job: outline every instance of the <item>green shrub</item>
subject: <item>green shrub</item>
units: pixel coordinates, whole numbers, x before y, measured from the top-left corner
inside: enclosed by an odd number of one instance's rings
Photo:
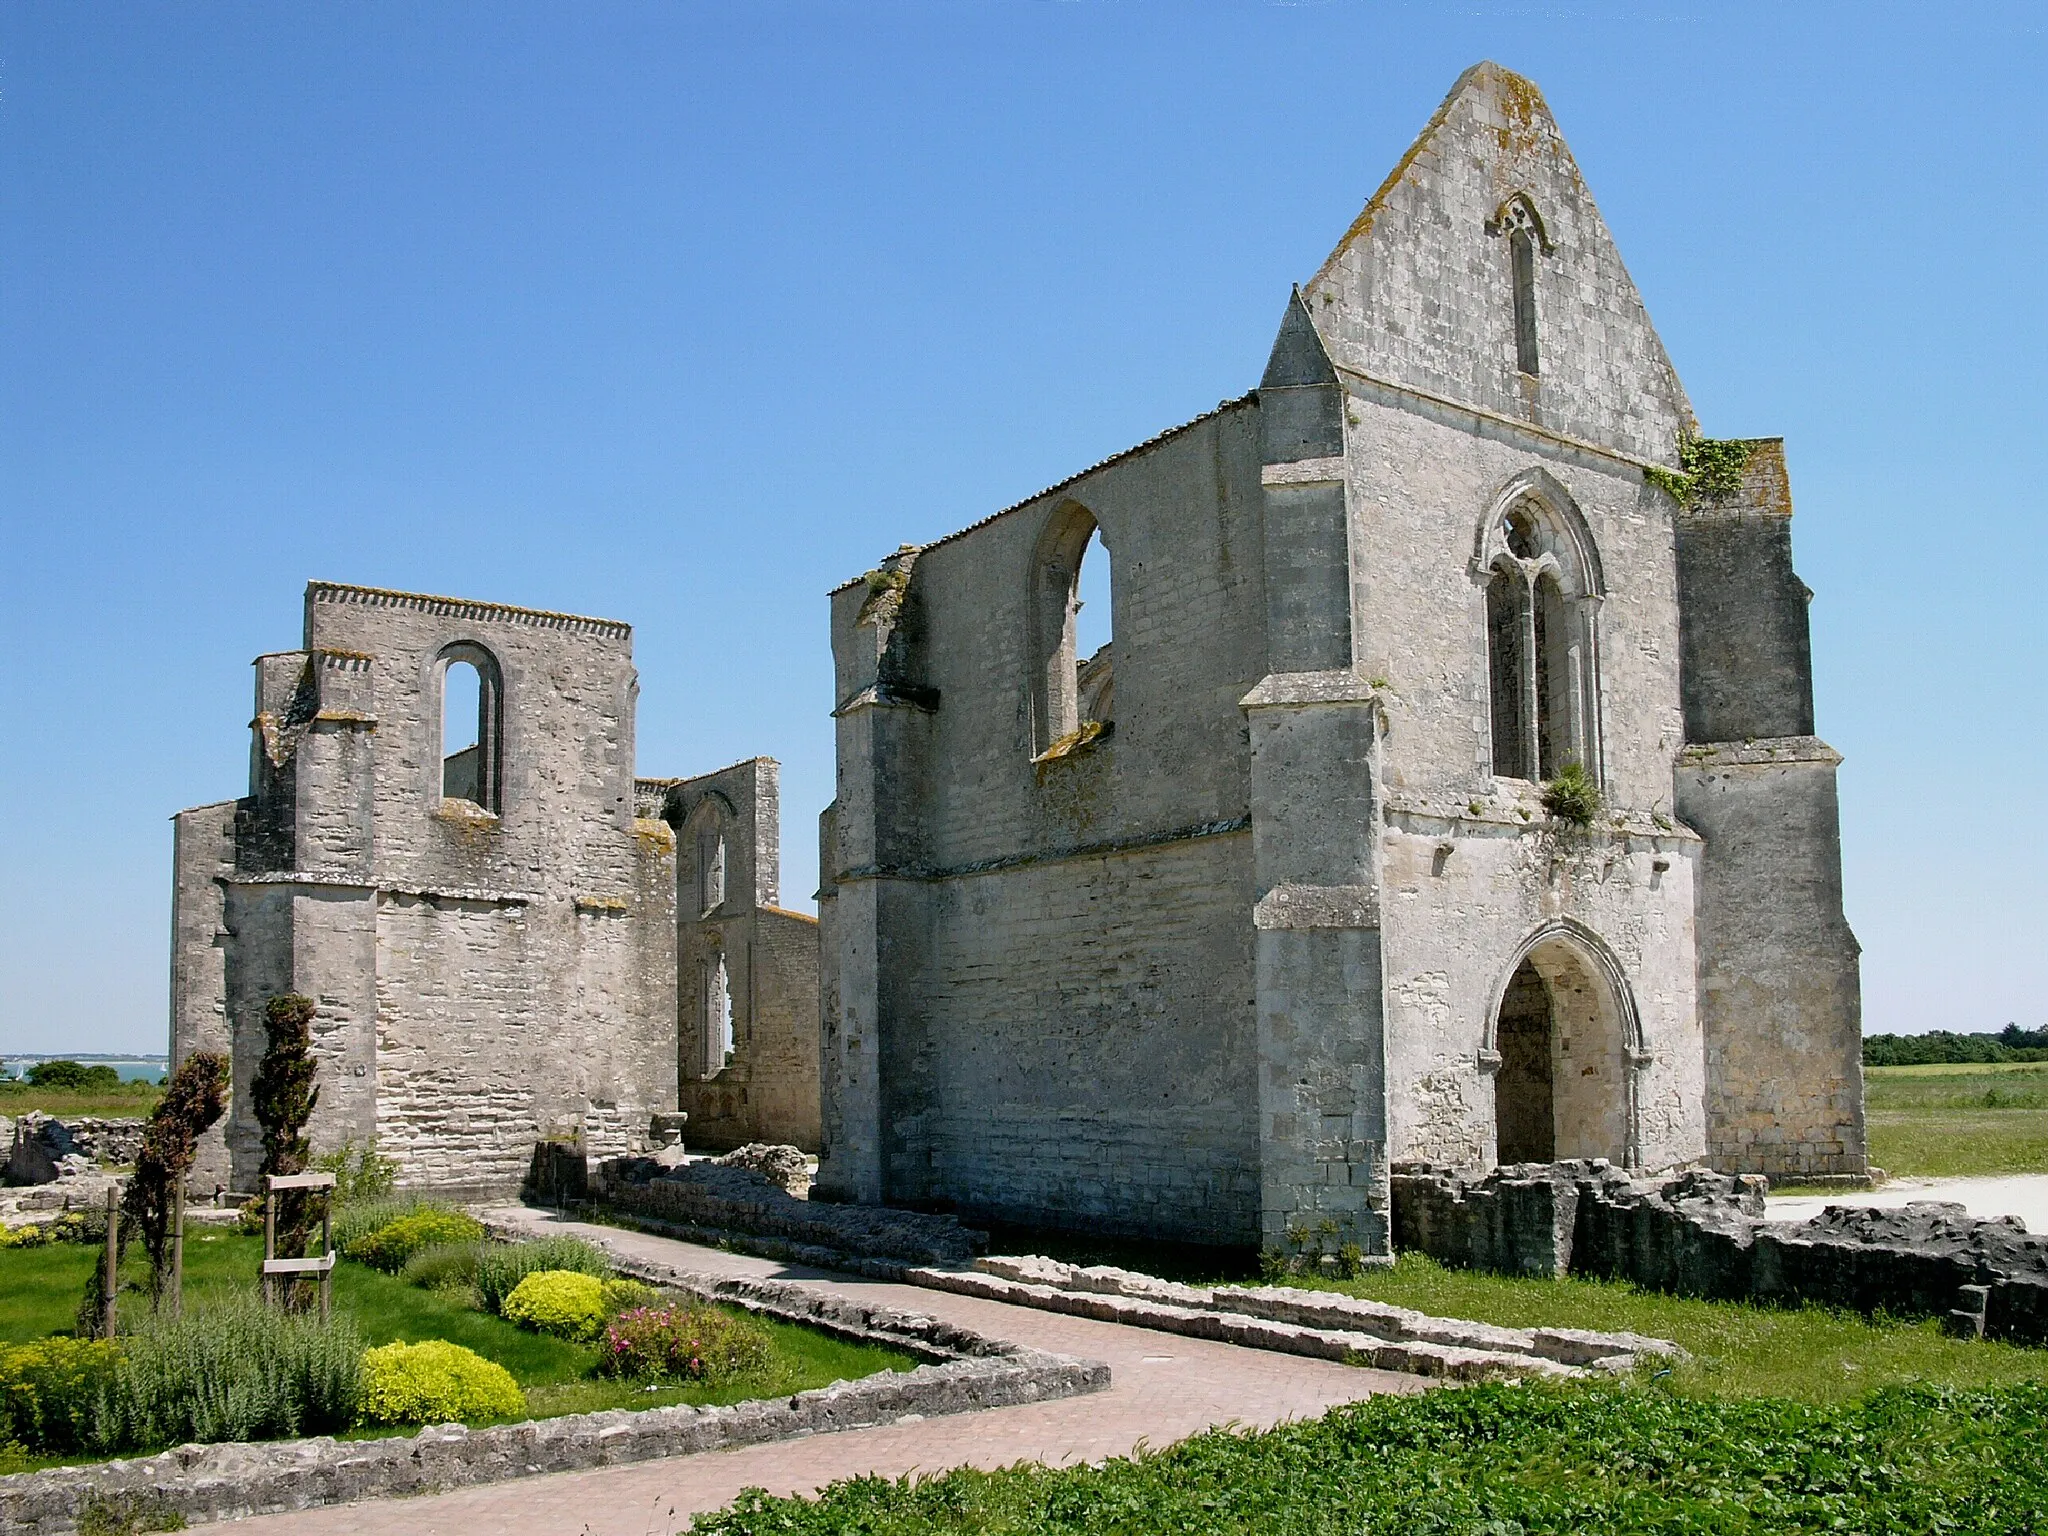
[[[102,1092],[117,1090],[122,1086],[118,1069],[103,1063],[87,1065],[66,1058],[34,1063],[26,1070],[26,1081],[32,1086],[45,1089]]]
[[[1601,794],[1597,784],[1578,761],[1567,761],[1543,790],[1542,804],[1546,814],[1558,820],[1582,827],[1589,826],[1597,815],[1601,805]]]
[[[592,1244],[563,1234],[512,1244],[489,1244],[483,1249],[475,1279],[487,1311],[501,1312],[506,1298],[528,1274],[545,1270],[568,1270],[603,1278],[610,1274],[610,1264],[605,1254]]]
[[[579,1342],[593,1341],[604,1326],[604,1282],[595,1276],[569,1270],[543,1270],[527,1274],[506,1298],[501,1309],[505,1319],[537,1331]]]
[[[755,1318],[711,1305],[694,1303],[631,1309],[617,1316],[605,1329],[597,1368],[601,1374],[617,1377],[703,1382],[716,1385],[766,1370],[773,1358],[773,1338]]]
[[[122,1340],[123,1356],[110,1390],[103,1392],[94,1431],[102,1449],[148,1449],[190,1442],[254,1440],[340,1432],[352,1422],[359,1387],[362,1344],[353,1321],[344,1314],[325,1324],[317,1316],[266,1307],[254,1294],[239,1290],[203,1296],[180,1318],[148,1313],[134,1334]]]
[[[403,1194],[345,1206],[336,1210],[333,1220],[332,1239],[337,1249],[345,1253],[356,1244],[402,1218],[426,1209],[436,1208],[431,1201],[420,1195]],[[255,1231],[261,1234],[260,1200],[257,1204],[258,1221]]]
[[[396,1343],[370,1350],[362,1359],[361,1421],[370,1424],[416,1424],[516,1418],[525,1412],[525,1398],[513,1377],[504,1367],[460,1346],[437,1340],[414,1344]]]
[[[406,1260],[399,1273],[404,1282],[427,1289],[473,1285],[484,1246],[481,1242],[452,1242],[434,1244],[416,1251]]]
[[[337,1177],[332,1199],[338,1208],[386,1200],[393,1194],[399,1169],[397,1161],[380,1155],[374,1136],[361,1142],[349,1137],[335,1151],[315,1157],[311,1164],[315,1170],[333,1173]]]
[[[602,1293],[604,1315],[609,1318],[630,1309],[652,1305],[659,1301],[660,1293],[655,1287],[631,1278],[607,1278],[603,1283]]]
[[[480,1222],[462,1212],[430,1206],[402,1216],[341,1250],[347,1258],[396,1274],[417,1251],[439,1244],[481,1241],[484,1230]]]
[[[122,1350],[117,1342],[57,1337],[21,1346],[0,1347],[0,1443],[17,1442],[35,1454],[67,1454],[95,1448],[94,1424],[101,1395],[112,1384]]]

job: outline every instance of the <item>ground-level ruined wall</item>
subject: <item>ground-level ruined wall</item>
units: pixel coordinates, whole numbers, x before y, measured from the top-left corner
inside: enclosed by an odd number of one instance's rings
[[[1677,771],[1679,814],[1707,838],[1700,880],[1699,984],[1708,1070],[1708,1157],[1716,1168],[1782,1177],[1860,1175],[1868,1171],[1862,1085],[1859,947],[1843,916],[1836,772],[1839,756],[1813,737],[1687,749]]]
[[[1703,1045],[1694,995],[1694,899],[1699,840],[1681,830],[1649,821],[1581,830],[1546,821],[1530,796],[1529,820],[1497,803],[1489,815],[1414,798],[1396,799],[1384,841],[1389,1080],[1394,1161],[1423,1160],[1471,1171],[1495,1162],[1500,1048],[1492,1033],[1504,990],[1523,956],[1548,939],[1558,951],[1537,950],[1553,1009],[1552,1060],[1558,1157],[1599,1157],[1655,1170],[1699,1158],[1705,1150]]]
[[[971,1216],[1209,1243],[1250,1244],[1258,1238],[1258,1162],[1251,957],[1249,837],[1233,832],[1141,848],[1111,849],[933,880],[919,888],[929,931],[917,970],[895,974],[882,1074],[884,1138],[890,1199],[952,1206]]]

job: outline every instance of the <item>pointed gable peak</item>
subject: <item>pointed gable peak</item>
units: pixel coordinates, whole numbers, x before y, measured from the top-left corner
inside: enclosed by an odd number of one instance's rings
[[[1665,461],[1691,419],[1690,407],[1636,290],[1546,101],[1534,83],[1490,60],[1465,70],[1302,293],[1335,366],[1644,458]]]
[[[1337,375],[1297,285],[1293,289],[1260,384],[1261,389],[1336,384]]]
[[[1466,67],[1339,242],[1322,270],[1326,272],[1354,241],[1369,235],[1377,218],[1395,192],[1412,175],[1418,163],[1438,151],[1452,117],[1486,119],[1493,145],[1504,158],[1532,151],[1546,142],[1569,157],[1560,132],[1540,89],[1531,80],[1487,59]]]

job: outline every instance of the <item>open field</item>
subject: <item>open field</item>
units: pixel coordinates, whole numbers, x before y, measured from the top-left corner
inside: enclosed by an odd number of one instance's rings
[[[161,1097],[162,1089],[151,1083],[132,1082],[110,1090],[73,1090],[37,1087],[20,1081],[0,1081],[0,1115],[15,1117],[35,1110],[61,1118],[78,1115],[117,1118],[147,1116]]]
[[[1872,1162],[1893,1175],[1929,1177],[2048,1172],[2048,1066],[2030,1064],[1942,1065],[1866,1068],[1866,1115]]]
[[[658,1386],[591,1378],[595,1349],[531,1331],[360,1264],[344,1262],[335,1269],[335,1308],[352,1316],[366,1346],[437,1339],[464,1346],[506,1367],[526,1393],[528,1412],[536,1418],[614,1408],[647,1408],[681,1403],[718,1404],[800,1391],[885,1370],[910,1370],[917,1362],[901,1353],[850,1343],[804,1328],[764,1320],[776,1350],[766,1373],[721,1386]],[[0,1250],[0,1344],[21,1343],[72,1330],[78,1304],[100,1249],[76,1244],[56,1244],[33,1249]],[[187,1300],[211,1286],[254,1286],[263,1248],[260,1238],[199,1233],[187,1237]],[[124,1278],[141,1279],[141,1265],[123,1265]]]

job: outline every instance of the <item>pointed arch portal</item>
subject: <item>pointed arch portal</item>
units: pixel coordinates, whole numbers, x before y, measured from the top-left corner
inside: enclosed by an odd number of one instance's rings
[[[1639,1162],[1635,1075],[1644,1060],[1636,1011],[1617,962],[1603,944],[1574,923],[1549,924],[1524,943],[1499,993],[1490,1022],[1490,1050],[1482,1055],[1494,1069],[1496,1162],[1502,1164],[1601,1158],[1630,1168]]]

